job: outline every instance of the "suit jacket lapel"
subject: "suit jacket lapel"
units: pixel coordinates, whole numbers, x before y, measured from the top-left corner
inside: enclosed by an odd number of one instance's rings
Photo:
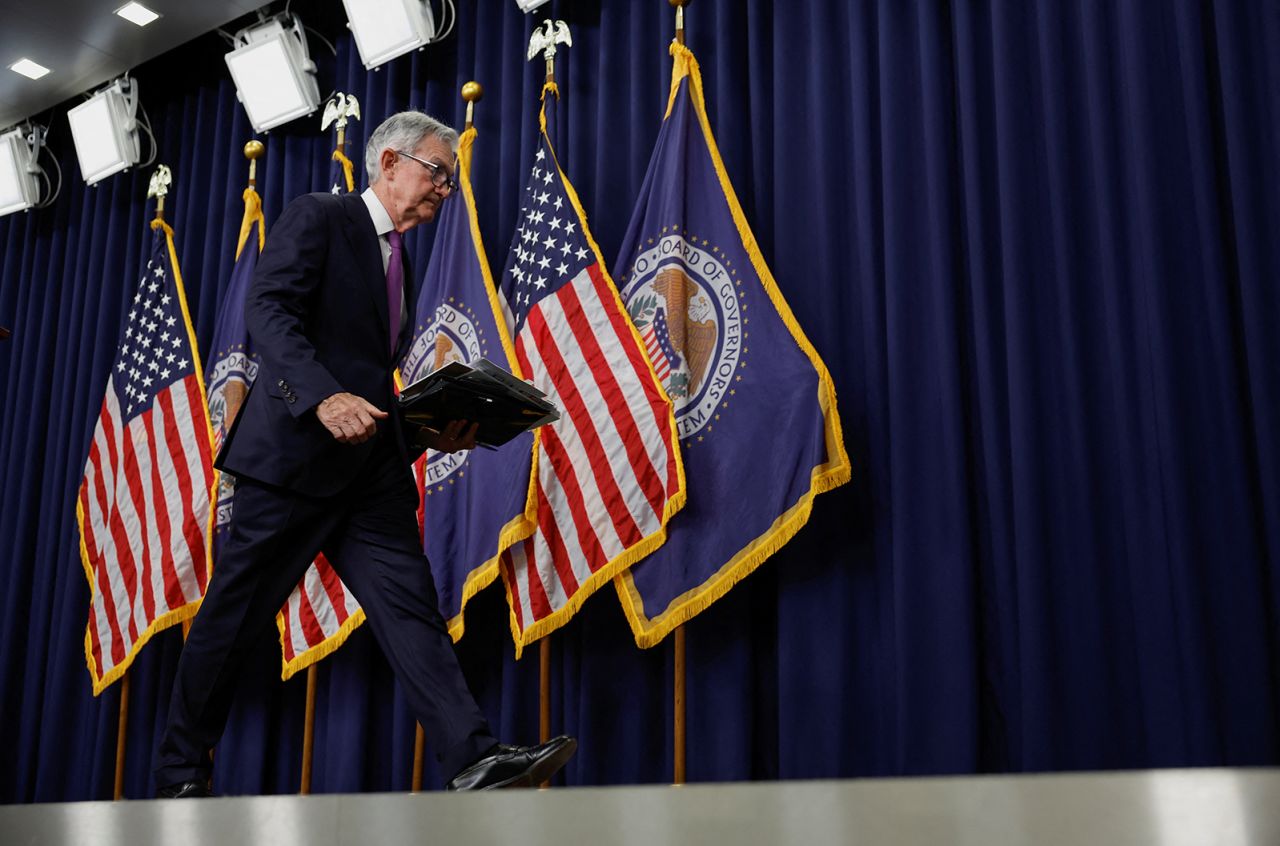
[[[386,290],[386,276],[383,268],[380,244],[369,212],[359,194],[350,193],[340,196],[349,223],[343,231],[353,251],[362,281],[370,295],[375,308],[384,350],[389,346],[389,315]]]

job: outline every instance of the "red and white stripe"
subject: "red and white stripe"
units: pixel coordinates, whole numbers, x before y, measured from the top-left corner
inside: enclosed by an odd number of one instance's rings
[[[514,343],[523,372],[561,409],[561,420],[540,430],[537,488],[537,531],[503,555],[503,564],[519,629],[523,630],[565,608],[588,580],[624,552],[660,529],[667,501],[677,492],[679,483],[669,405],[655,386],[647,363],[607,279],[593,263],[531,309]]]
[[[86,645],[96,694],[125,667],[158,622],[202,598],[207,584],[210,495],[214,475],[208,421],[197,375],[190,375],[158,393],[153,406],[125,425],[113,377],[109,379],[78,496],[87,575],[93,588]]]
[[[663,381],[670,373],[670,362],[660,346],[655,329],[657,322],[651,322],[646,328],[642,335],[649,358],[653,365],[655,374],[659,381]]]
[[[283,677],[287,678],[328,654],[341,645],[341,641],[330,642],[338,638],[344,638],[352,630],[343,628],[360,610],[360,606],[324,556],[320,555],[308,569],[279,613],[277,621],[281,635],[282,656],[284,664]]]

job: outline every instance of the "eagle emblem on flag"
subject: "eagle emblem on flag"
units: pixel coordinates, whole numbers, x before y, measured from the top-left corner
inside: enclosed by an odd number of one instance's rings
[[[621,295],[644,342],[657,376],[674,404],[679,436],[683,440],[699,432],[729,407],[735,370],[745,359],[747,350],[740,291],[718,249],[669,227],[651,248],[640,254],[622,280],[624,284]]]

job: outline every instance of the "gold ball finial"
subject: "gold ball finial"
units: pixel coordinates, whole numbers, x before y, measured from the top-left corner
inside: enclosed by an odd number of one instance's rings
[[[261,141],[253,140],[246,143],[243,151],[246,158],[250,160],[255,160],[263,155],[265,151],[265,146]]]
[[[464,101],[470,103],[475,103],[482,99],[484,92],[483,86],[479,83],[475,81],[469,81],[461,88],[461,95]]]
[[[686,7],[692,0],[669,0],[669,4],[674,7]]]

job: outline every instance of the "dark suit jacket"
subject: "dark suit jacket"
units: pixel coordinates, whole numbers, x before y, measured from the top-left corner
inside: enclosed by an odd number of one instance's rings
[[[369,212],[359,195],[318,193],[301,196],[289,204],[271,231],[259,260],[246,304],[246,322],[261,368],[217,459],[218,469],[318,497],[335,493],[352,480],[373,449],[374,439],[354,446],[337,442],[318,420],[314,408],[329,395],[344,391],[363,398],[384,411],[394,411],[393,367],[410,334],[403,326],[395,355],[390,349],[386,280],[378,240]],[[398,415],[379,422],[379,438],[393,437],[407,465],[410,457]],[[404,280],[408,313],[412,315],[416,286],[406,261]]]

